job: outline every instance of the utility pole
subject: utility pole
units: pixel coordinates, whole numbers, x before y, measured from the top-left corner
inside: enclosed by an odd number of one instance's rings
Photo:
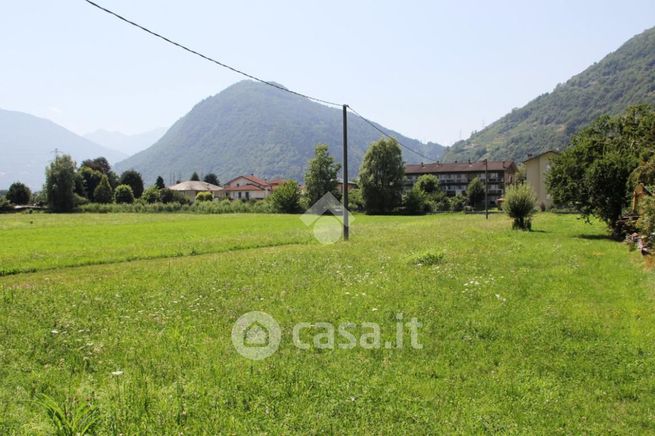
[[[488,204],[488,159],[485,159],[485,217],[487,220],[489,215]]]
[[[344,241],[349,241],[349,233],[348,188],[348,148],[347,125],[347,105],[343,104],[343,186],[342,204],[343,212],[343,237]]]

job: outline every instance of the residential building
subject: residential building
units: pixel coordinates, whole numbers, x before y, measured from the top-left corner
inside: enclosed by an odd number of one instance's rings
[[[439,179],[442,190],[449,196],[465,194],[470,181],[477,177],[483,182],[487,184],[489,204],[493,205],[500,198],[504,195],[505,186],[513,182],[517,168],[515,163],[509,159],[505,161],[471,162],[434,163],[406,164],[405,169],[406,180],[405,185],[406,190],[411,189],[418,178],[423,175],[428,174],[433,175]],[[487,181],[485,174],[489,175]]]
[[[528,155],[528,159],[524,162],[526,173],[526,181],[533,189],[537,197],[538,203],[546,208],[550,208],[552,205],[552,199],[546,188],[546,175],[550,168],[550,162],[553,157],[559,154],[557,151],[550,150],[535,156]]]
[[[356,181],[349,180],[347,184],[347,187],[349,192],[354,189],[358,189],[358,185]],[[343,183],[343,178],[337,178],[337,188],[338,192],[343,192],[344,182]]]
[[[225,196],[224,190],[222,187],[201,181],[184,181],[168,187],[170,189],[181,193],[191,200],[194,201],[198,193],[203,192],[210,192],[216,198],[224,198]]]
[[[286,179],[274,179],[269,181],[253,175],[247,176],[239,176],[225,183],[224,190],[228,198],[232,200],[261,200],[266,198],[279,186],[287,181]]]

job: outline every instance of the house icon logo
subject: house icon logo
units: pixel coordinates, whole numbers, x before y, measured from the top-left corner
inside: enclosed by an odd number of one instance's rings
[[[306,226],[312,227],[315,238],[323,245],[333,244],[341,238],[342,235],[343,215],[345,211],[351,224],[355,219],[352,215],[332,193],[328,192],[309,208],[300,218]]]
[[[244,333],[244,345],[251,347],[264,347],[268,346],[269,342],[269,333],[266,327],[258,321],[256,321],[247,328]]]
[[[279,346],[281,339],[281,330],[279,325],[275,319],[267,313],[259,311],[253,311],[243,315],[237,320],[233,326],[231,338],[234,346],[238,353],[247,358],[253,360],[261,360],[266,358],[275,353]]]

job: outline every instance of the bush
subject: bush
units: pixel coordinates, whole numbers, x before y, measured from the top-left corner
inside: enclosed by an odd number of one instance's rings
[[[404,195],[403,200],[403,207],[406,214],[412,215],[423,214],[426,212],[427,204],[427,197],[425,193],[420,189],[418,187],[414,187],[408,192]]]
[[[637,227],[642,234],[646,239],[650,246],[655,243],[655,197],[647,197],[642,199],[640,205],[640,216],[637,222]]]
[[[151,204],[138,202],[131,204],[103,204],[93,203],[81,206],[79,211],[90,213],[187,213],[210,214],[247,213],[273,213],[274,211],[269,201],[246,202],[223,200],[222,201],[200,202],[190,205],[177,202],[163,203],[160,202]]]
[[[532,188],[527,184],[519,184],[517,185],[509,186],[506,191],[503,207],[508,216],[513,219],[513,229],[526,230],[531,230],[531,216],[534,214],[537,203],[537,198]]]
[[[444,195],[433,202],[431,207],[433,211],[438,212],[445,212],[451,210],[451,205],[449,199]]]
[[[195,200],[197,202],[205,202],[209,201],[209,202],[213,201],[214,198],[212,193],[210,192],[200,192],[196,195]]]
[[[462,212],[466,204],[466,198],[460,195],[456,195],[456,196],[450,198],[449,202],[450,204],[450,210],[456,212]]]
[[[353,189],[348,192],[349,204],[349,210],[354,211],[364,211],[364,203],[362,198],[361,189]]]
[[[118,204],[132,204],[134,201],[134,196],[131,186],[123,184],[116,187],[114,195],[115,201]]]
[[[168,188],[163,188],[165,189],[160,190],[160,201],[165,204],[170,203],[179,203],[184,205],[192,204],[191,200],[181,193],[177,191],[172,190]]]
[[[160,190],[156,187],[158,186],[154,186],[147,188],[143,193],[141,199],[148,204],[152,204],[156,203],[160,201]]]
[[[271,203],[275,211],[285,213],[296,213],[301,210],[300,203],[300,190],[297,182],[290,180],[278,186],[273,192],[270,197]]]
[[[78,194],[74,194],[74,205],[77,209],[80,206],[84,205],[89,203],[89,200],[85,197]]]
[[[4,196],[0,196],[0,212],[5,212],[13,210],[13,208],[10,203]]]
[[[430,174],[420,175],[415,184],[414,187],[425,193],[429,195],[441,192],[441,186],[439,180],[436,176]]]
[[[10,186],[8,191],[6,195],[6,199],[10,202],[16,205],[24,205],[29,204],[32,196],[30,189],[24,184],[19,182],[15,182]]]
[[[103,174],[101,178],[100,182],[95,189],[93,193],[93,198],[95,202],[103,204],[111,203],[113,200],[113,192],[109,181],[107,176]]]

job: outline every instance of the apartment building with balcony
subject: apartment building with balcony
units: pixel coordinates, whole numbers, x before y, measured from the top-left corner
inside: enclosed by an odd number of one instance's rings
[[[439,162],[433,163],[405,164],[405,190],[411,189],[418,178],[422,175],[428,174],[433,175],[439,179],[443,191],[449,196],[465,194],[469,182],[477,176],[483,183],[487,183],[489,205],[494,205],[498,199],[504,195],[505,187],[513,181],[517,171],[517,165],[512,160],[499,161],[460,162],[444,163]]]

